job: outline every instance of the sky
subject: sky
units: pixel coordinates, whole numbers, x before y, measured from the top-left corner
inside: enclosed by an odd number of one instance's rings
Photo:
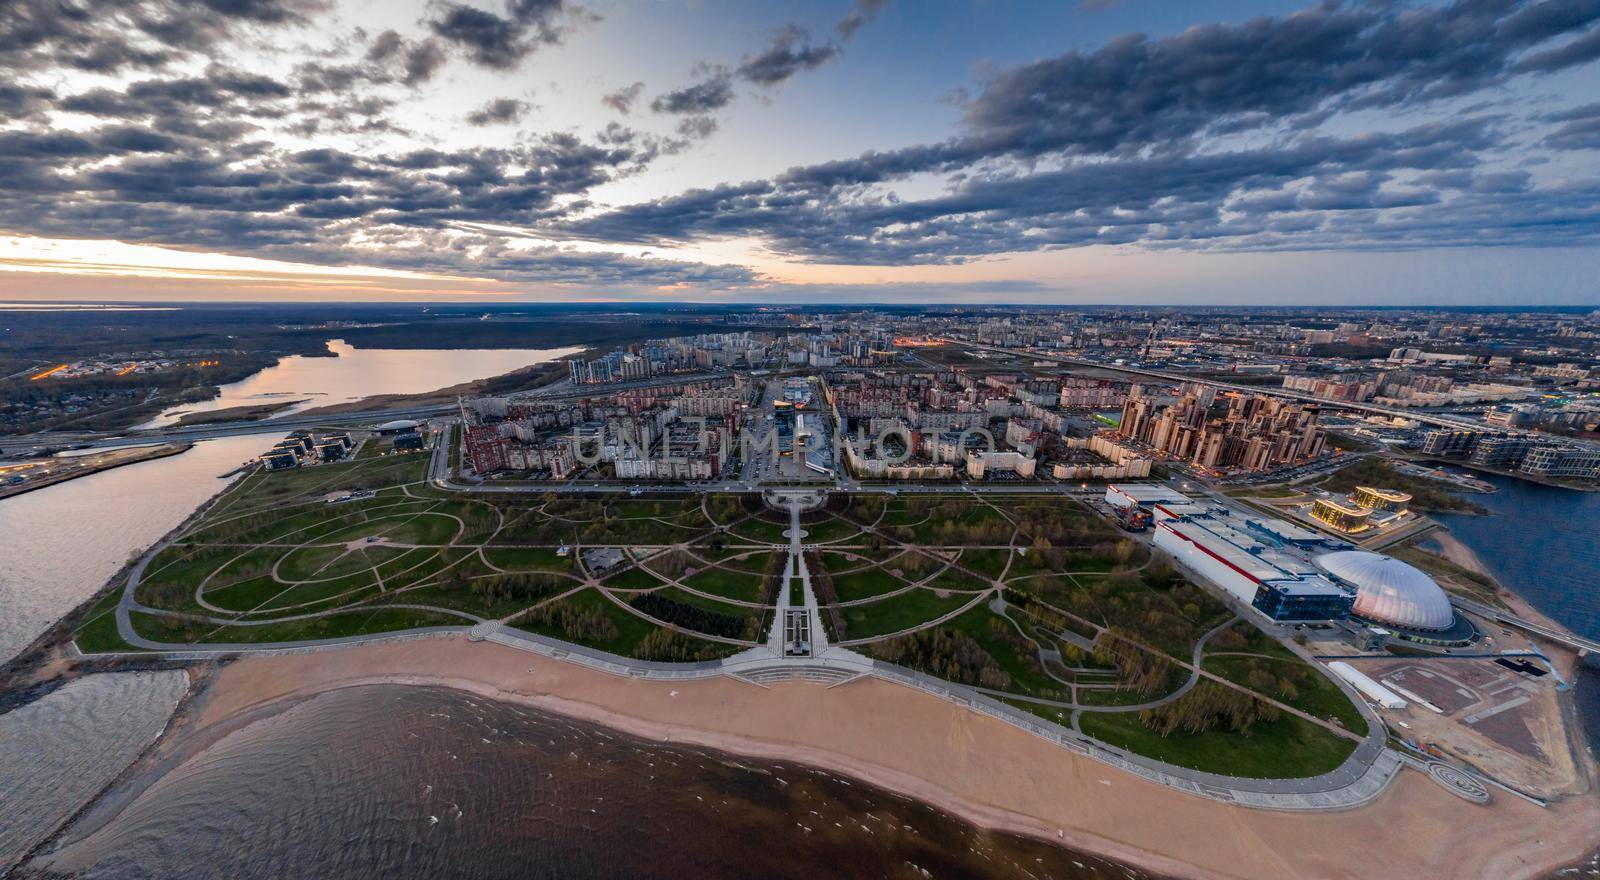
[[[0,300],[565,301],[1499,305],[1600,302],[1600,0],[1271,2],[1267,0],[812,0],[12,0],[0,4]]]

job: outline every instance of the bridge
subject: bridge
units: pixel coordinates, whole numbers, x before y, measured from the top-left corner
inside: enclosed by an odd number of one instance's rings
[[[1576,651],[1580,658],[1590,653],[1600,653],[1600,641],[1573,634],[1564,630],[1544,625],[1459,595],[1451,595],[1450,600],[1459,607],[1490,620],[1525,631],[1539,637],[1562,645]]]

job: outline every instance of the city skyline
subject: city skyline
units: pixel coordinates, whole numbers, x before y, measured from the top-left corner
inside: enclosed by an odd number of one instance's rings
[[[772,3],[444,2],[401,6],[368,2],[128,0],[91,17],[36,3],[1,12],[0,161],[0,300],[391,300],[1448,305],[1593,304],[1600,191],[1595,166],[1600,3],[1333,3],[1230,2],[1198,8],[1140,2],[910,4],[862,0],[795,9]]]

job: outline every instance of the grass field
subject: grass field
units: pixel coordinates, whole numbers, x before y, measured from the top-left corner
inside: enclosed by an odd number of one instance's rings
[[[501,620],[531,632],[626,657],[680,662],[726,656],[765,639],[774,609],[761,604],[786,556],[788,517],[763,508],[755,496],[588,497],[545,493],[474,498],[423,484],[424,458],[369,455],[351,462],[245,477],[148,564],[131,619],[140,635],[175,644],[284,643]],[[825,598],[824,625],[858,650],[971,684],[1039,717],[1070,724],[1071,711],[1024,698],[1111,710],[1161,699],[1189,677],[1172,658],[1188,660],[1200,635],[1229,618],[1227,608],[1077,504],[1029,497],[861,497],[806,516],[806,548],[814,585]],[[1165,706],[1148,719],[1138,710],[1080,712],[1082,731],[1117,746],[1186,767],[1251,776],[1310,776],[1338,766],[1354,743],[1283,712],[1238,734],[1224,727],[1160,736],[1149,719],[1180,717]],[[1364,734],[1366,721],[1338,688],[1276,641],[1242,620],[1209,642],[1203,668],[1255,692]],[[131,650],[115,633],[115,592],[82,611],[74,636],[85,653]],[[612,575],[589,581],[578,557],[596,545],[629,548],[630,561]],[[374,497],[333,504],[327,498],[359,488]],[[995,580],[1004,576],[1007,604],[997,612]],[[1184,711],[1208,711],[1204,703],[1181,703]],[[787,598],[804,602],[796,581]]]
[[[1174,734],[1165,738],[1147,728],[1136,713],[1082,713],[1078,724],[1085,734],[1130,751],[1195,770],[1255,778],[1304,778],[1335,770],[1354,750],[1356,744],[1294,716],[1284,715],[1277,721],[1258,723],[1248,736],[1215,729],[1201,734]]]

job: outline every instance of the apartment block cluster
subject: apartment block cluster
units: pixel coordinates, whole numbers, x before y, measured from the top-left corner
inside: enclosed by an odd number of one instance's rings
[[[1069,434],[1068,409],[1102,407],[1125,398],[1126,392],[1112,383],[1095,380],[989,375],[980,378],[964,370],[925,373],[839,372],[828,375],[824,393],[836,424],[845,462],[856,476],[869,479],[934,480],[965,476],[971,479],[1032,479],[1044,472],[1057,479],[1122,479],[1149,476],[1150,459],[1107,437],[1074,437]]]
[[[745,331],[692,336],[654,341],[611,352],[599,358],[569,360],[569,378],[574,385],[596,385],[620,383],[691,372],[738,368],[758,369],[762,368],[868,366],[892,363],[897,355],[892,335],[886,330],[826,329],[822,332],[777,334]]]
[[[1258,394],[1230,394],[1220,415],[1216,387],[1184,382],[1175,401],[1164,405],[1135,385],[1124,406],[1118,434],[1159,453],[1213,470],[1267,471],[1304,462],[1323,454],[1326,436],[1319,424],[1320,408],[1314,404],[1304,404]]]
[[[350,435],[344,432],[315,432],[308,430],[295,430],[258,458],[266,470],[286,470],[312,463],[339,461],[348,456],[355,445]]]
[[[470,468],[481,477],[512,470],[532,479],[566,480],[583,473],[627,479],[702,480],[721,477],[736,449],[738,430],[752,393],[746,378],[737,377],[640,388],[610,395],[566,401],[544,401],[489,396],[460,402],[466,454]]]
[[[1540,392],[1532,387],[1499,383],[1459,382],[1452,377],[1404,372],[1376,372],[1323,376],[1302,374],[1286,375],[1283,380],[1283,388],[1333,401],[1354,402],[1370,402],[1393,407],[1439,407],[1491,403],[1535,397]]]
[[[1475,466],[1519,473],[1533,477],[1592,481],[1600,479],[1600,450],[1592,446],[1542,439],[1532,435],[1470,430],[1435,430],[1425,435],[1420,452],[1430,456],[1463,458]]]

